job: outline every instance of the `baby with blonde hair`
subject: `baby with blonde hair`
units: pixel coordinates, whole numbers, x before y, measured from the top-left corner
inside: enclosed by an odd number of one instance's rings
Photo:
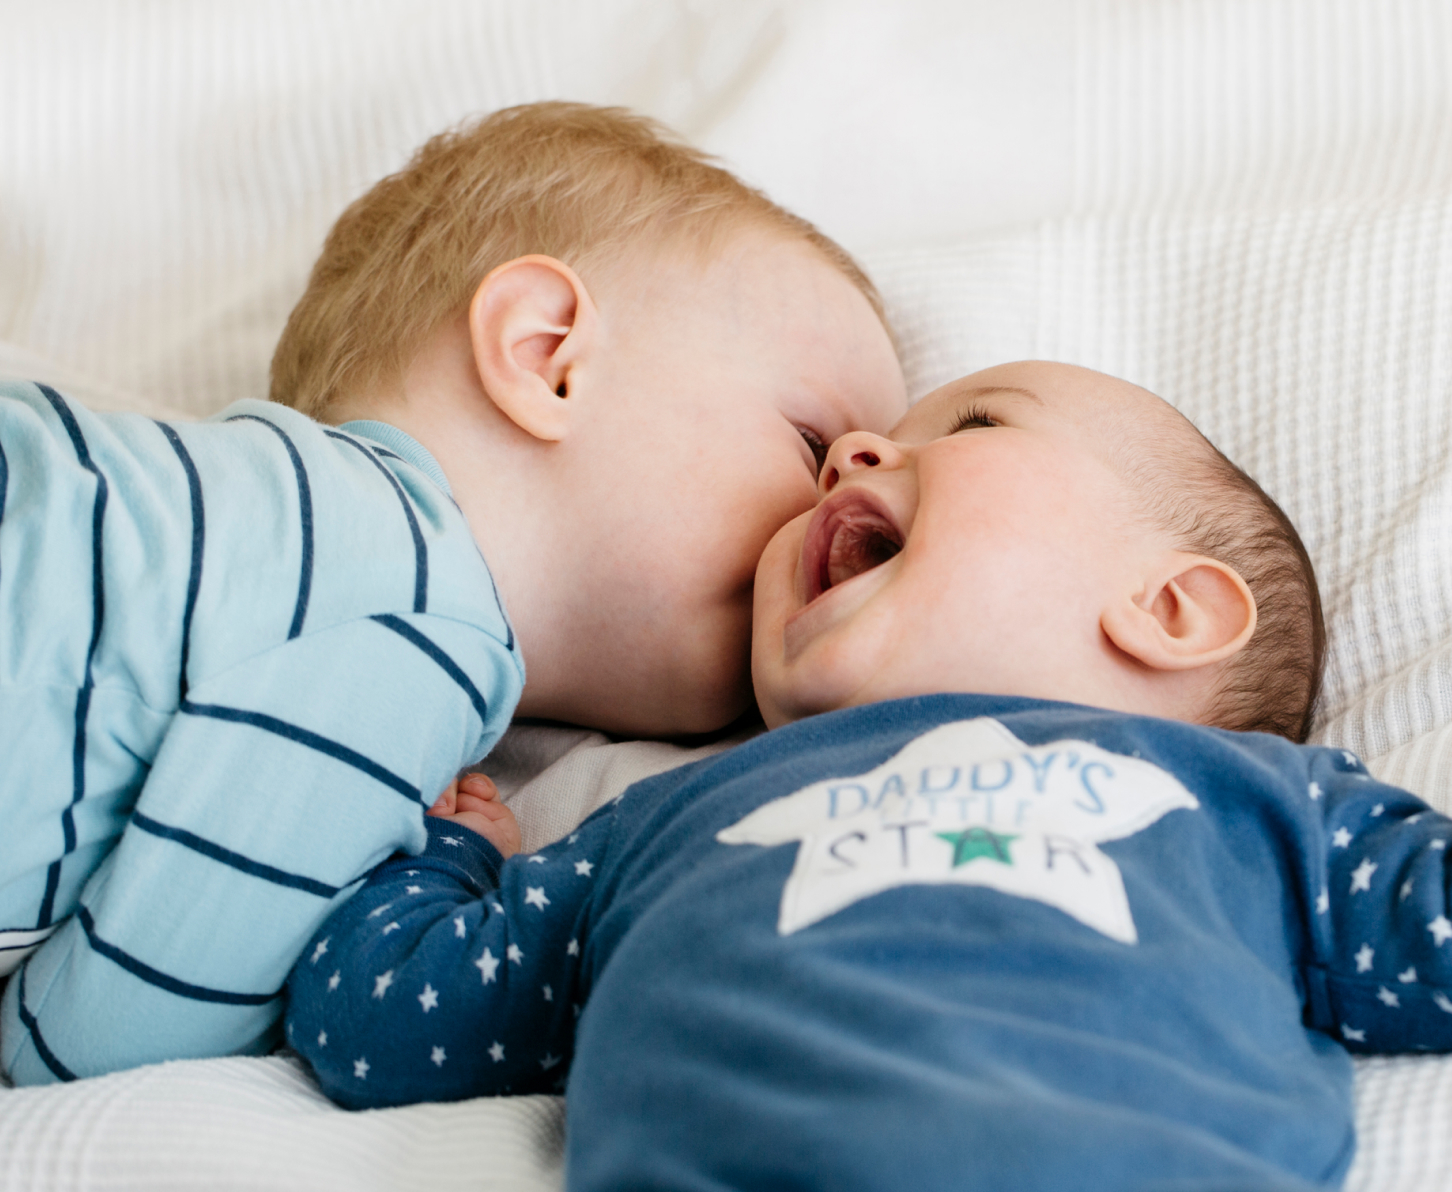
[[[501,112],[428,142],[409,165],[365,194],[339,218],[276,351],[271,403],[244,401],[199,424],[88,412],[47,385],[0,385],[0,808],[7,824],[0,866],[0,976],[11,973],[0,1010],[0,1060],[16,1084],[64,1080],[162,1059],[265,1051],[275,1044],[284,978],[308,937],[378,861],[426,846],[425,815],[438,792],[491,748],[516,711],[640,736],[718,730],[749,706],[749,629],[754,563],[772,533],[811,504],[825,444],[854,428],[886,428],[906,406],[902,378],[873,287],[839,247],[646,119],[615,109],[544,103]]]

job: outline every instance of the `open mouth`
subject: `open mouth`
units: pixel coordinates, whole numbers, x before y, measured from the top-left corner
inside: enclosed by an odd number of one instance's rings
[[[903,535],[887,512],[868,493],[848,491],[820,505],[808,529],[802,555],[806,602],[810,603],[823,593],[879,566],[896,556],[903,548]]]

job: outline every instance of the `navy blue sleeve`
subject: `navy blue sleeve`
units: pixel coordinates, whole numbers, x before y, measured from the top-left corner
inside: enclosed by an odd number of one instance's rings
[[[1323,812],[1324,830],[1319,857],[1311,857],[1313,873],[1319,868],[1323,880],[1309,907],[1316,960],[1306,968],[1308,1021],[1358,1052],[1452,1051],[1452,909],[1449,905],[1448,843],[1452,838],[1452,821],[1407,792],[1375,781],[1351,752],[1327,749],[1315,751],[1310,769],[1307,798]]]
[[[361,889],[320,928],[289,977],[286,1028],[289,1042],[312,1066],[325,1093],[349,1109],[510,1093],[556,1092],[564,1085],[580,1006],[580,964],[595,872],[615,821],[613,804],[586,821],[574,834],[546,849],[504,861],[488,840],[466,829],[429,817],[427,849],[419,856],[398,855],[378,867]]]

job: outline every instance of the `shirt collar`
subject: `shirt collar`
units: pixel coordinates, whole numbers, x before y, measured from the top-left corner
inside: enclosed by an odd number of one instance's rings
[[[442,469],[432,455],[413,438],[395,426],[378,420],[362,419],[343,423],[337,428],[341,431],[369,439],[395,454],[422,472],[452,499],[451,488]]]

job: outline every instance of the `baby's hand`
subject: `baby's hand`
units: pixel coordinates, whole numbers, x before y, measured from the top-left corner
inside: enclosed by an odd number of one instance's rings
[[[489,840],[506,859],[521,849],[521,831],[513,814],[499,799],[499,792],[494,782],[485,775],[471,772],[451,783],[427,813],[471,829]]]

